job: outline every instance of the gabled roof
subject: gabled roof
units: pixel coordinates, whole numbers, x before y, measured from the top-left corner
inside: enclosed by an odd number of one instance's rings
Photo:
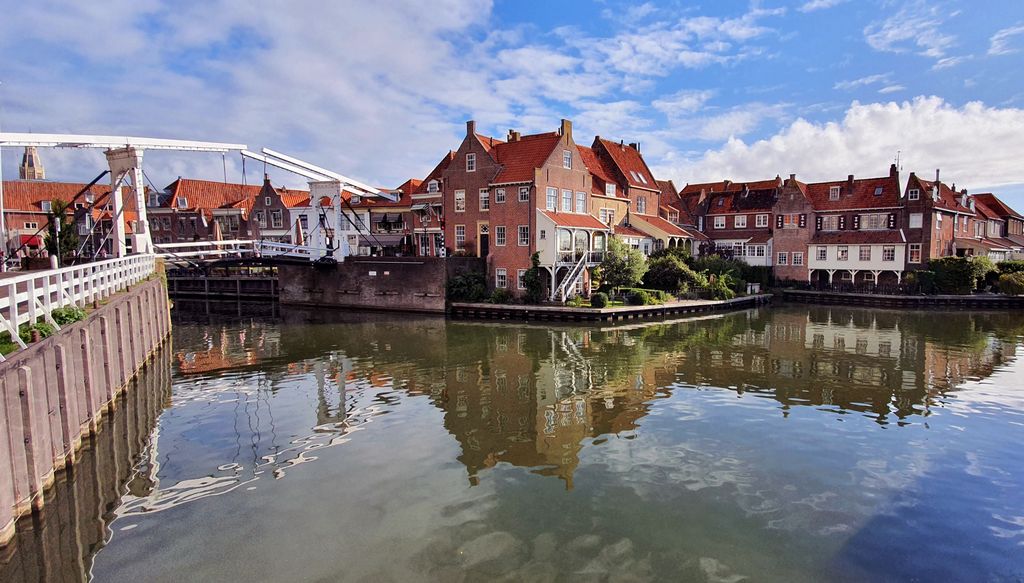
[[[722,192],[727,191],[732,183],[729,179],[717,182],[703,183],[687,184],[679,193],[680,197],[699,194],[703,191],[704,193],[717,192]]]
[[[603,230],[607,230],[609,227],[590,214],[560,213],[539,209],[537,210],[557,225],[562,226],[580,228]]]
[[[649,238],[651,236],[630,226],[622,224],[614,227],[613,232],[615,235],[620,236],[638,238]]]
[[[45,201],[63,200],[69,202],[85,187],[86,183],[75,183],[29,180],[19,180],[17,181],[4,181],[4,207],[6,212],[20,211],[25,212],[43,212],[41,203]],[[110,184],[96,184],[89,189],[94,201],[110,193]],[[128,187],[121,187],[126,201],[131,197],[127,195]],[[85,203],[85,194],[77,202]]]
[[[440,181],[443,173],[454,159],[455,155],[454,151],[449,151],[438,163],[434,168],[420,184],[416,189],[413,194],[427,194],[430,181],[435,180]]]
[[[482,134],[476,133],[475,136],[488,153],[494,154],[492,151],[495,146],[499,144],[505,143],[503,140]]]
[[[975,212],[982,218],[989,220],[1004,220],[999,214],[989,207],[982,201],[975,198],[974,203]]]
[[[630,219],[631,223],[645,223],[671,236],[690,237],[690,232],[665,219],[656,216],[636,214],[630,214]]]
[[[980,202],[996,213],[1002,218],[1014,218],[1024,220],[1024,216],[1021,215],[995,195],[991,193],[979,193],[972,195],[976,202]]]
[[[663,203],[676,200],[678,196],[678,192],[671,180],[656,180],[657,183],[662,195],[661,199]]]
[[[212,209],[240,208],[245,216],[251,211],[255,197],[260,195],[264,185],[250,185],[184,178],[178,178],[166,188],[172,194],[161,203],[160,207],[179,209],[177,198],[183,195],[186,199],[186,206],[183,210],[202,212],[208,218],[212,217]],[[309,195],[307,191],[284,188],[271,188],[280,195],[283,203],[289,208],[308,205]]]
[[[773,188],[761,188],[742,191],[730,191],[722,193],[713,193],[707,199],[707,214],[716,214],[746,212],[770,212],[774,206],[777,194],[777,189]]]
[[[598,146],[610,156],[611,161],[625,179],[630,187],[634,187],[659,191],[660,187],[638,150],[631,145],[613,142],[599,137],[595,137],[594,148]]]
[[[532,182],[535,178],[535,170],[543,166],[561,140],[561,136],[556,132],[522,136],[517,140],[510,142],[496,142],[493,147],[492,154],[501,168],[491,182],[496,184],[524,182]]]
[[[588,170],[595,179],[592,187],[595,194],[605,195],[605,189],[602,187],[607,184],[617,184],[616,197],[623,195],[621,186],[614,177],[614,171],[605,160],[589,147],[577,145],[579,151],[582,159]]]
[[[975,213],[968,207],[960,203],[961,194],[956,192],[941,181],[937,183],[939,187],[939,199],[934,203],[935,207],[954,212],[972,215]],[[915,187],[919,188],[921,197],[931,197],[936,182],[924,180],[912,172],[907,186],[908,190]]]
[[[833,181],[807,184],[806,191],[807,196],[815,211],[837,211],[855,209],[896,207],[900,205],[900,188],[898,177],[892,176],[885,177],[847,180]],[[831,191],[833,187],[839,187],[839,200],[831,200]]]

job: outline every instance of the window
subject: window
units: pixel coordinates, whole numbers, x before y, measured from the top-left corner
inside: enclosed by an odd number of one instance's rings
[[[895,261],[895,246],[884,246],[883,251],[882,260],[886,262],[890,262]]]
[[[734,217],[734,228],[745,228],[747,225],[747,215],[738,215]]]
[[[863,262],[870,261],[872,260],[872,248],[869,246],[863,245],[859,247],[859,260]]]
[[[913,243],[909,245],[909,263],[921,263],[922,255],[922,248],[921,244],[917,243]]]
[[[352,195],[350,200],[351,204],[356,205],[360,204],[361,202],[361,196],[357,195]]]
[[[724,229],[726,224],[726,216],[714,216],[714,229]]]
[[[518,246],[529,246],[529,225],[518,225]]]
[[[267,221],[265,213],[262,211],[255,211],[255,215],[258,223],[260,227],[265,228],[267,227]]]
[[[507,288],[507,270],[504,268],[496,268],[495,285],[498,288]]]
[[[837,256],[839,261],[847,261],[849,257],[849,251],[848,246],[842,245],[844,246],[839,246],[837,251],[838,255]]]
[[[171,221],[169,217],[161,217],[161,223],[164,230],[171,230]],[[238,217],[232,215],[233,223],[237,229],[238,223]]]
[[[454,212],[465,212],[466,208],[465,190],[456,190],[454,193]]]
[[[865,272],[864,275],[864,281],[867,282],[873,283],[876,281],[875,274],[872,272]]]
[[[607,225],[615,225],[615,214],[614,209],[604,208],[599,209],[599,218],[601,222]]]
[[[568,169],[572,169],[572,156],[571,151],[567,150],[563,150],[563,168]]]
[[[176,200],[177,208],[182,209],[187,208],[187,198],[183,196],[178,196]]]
[[[915,201],[920,199],[920,193],[919,189],[910,189],[908,192],[908,200]]]
[[[476,157],[475,153],[468,153],[466,156],[466,172],[475,172],[476,168]]]
[[[490,207],[490,203],[489,190],[485,188],[479,189],[479,209],[482,211],[488,211]]]
[[[462,247],[465,242],[466,236],[466,230],[465,225],[455,225],[455,238],[457,247]]]
[[[525,275],[527,271],[526,269],[517,269],[517,289],[521,290],[525,290],[526,288]]]
[[[271,197],[267,196],[266,198],[265,196],[264,206],[272,206],[272,201]]]
[[[573,194],[571,190],[562,190],[562,212],[571,212],[573,207]]]
[[[576,201],[575,212],[583,214],[587,212],[586,205],[586,192],[576,192]]]
[[[840,186],[831,186],[829,190],[829,200],[834,201],[839,200],[840,196],[841,188]]]
[[[768,227],[769,221],[769,214],[757,214],[756,219],[755,226],[761,228]]]
[[[506,203],[506,192],[504,188],[500,188],[495,190],[495,203]]]
[[[541,229],[539,234],[539,238],[542,240],[546,240],[546,230],[542,229]]]
[[[520,187],[519,189],[518,202],[529,202],[530,198],[530,187]]]
[[[786,214],[782,216],[782,228],[788,229],[799,228],[800,226],[800,214]]]
[[[552,187],[547,187],[546,194],[546,209],[550,211],[555,211],[557,208],[557,202],[558,192],[556,188]]]
[[[495,246],[506,246],[506,227],[503,225],[497,225],[495,228]]]
[[[431,180],[428,184],[427,193],[435,193],[439,192],[439,185],[437,180]]]
[[[884,214],[864,214],[860,216],[860,228],[863,230],[877,230],[886,229],[888,226],[888,215]]]
[[[804,263],[804,252],[792,252],[792,265],[797,266],[802,266]]]
[[[642,214],[646,214],[646,197],[640,196],[637,200],[637,212]]]
[[[300,215],[298,219],[300,227],[301,227],[303,231],[307,231],[308,229],[308,217],[305,215]]]
[[[909,216],[909,227],[918,229],[923,227],[923,213],[911,213]]]
[[[605,195],[613,198],[616,194],[616,184],[612,183],[605,184]]]
[[[271,224],[272,228],[279,229],[283,227],[282,210],[272,210],[270,214],[271,218]]]
[[[875,188],[874,193],[875,196],[881,196],[883,192],[883,188],[880,186]]]
[[[765,257],[766,253],[766,245],[752,245],[747,247],[747,256],[752,257]]]
[[[936,212],[938,213],[935,213],[935,218],[936,230],[941,230],[942,221],[942,217],[941,213]]]
[[[827,260],[827,247],[823,246],[819,246],[817,249],[817,260],[822,261]]]
[[[835,231],[839,230],[839,215],[829,215],[821,217],[821,229],[824,231]]]
[[[852,272],[848,271],[844,271],[843,273],[842,271],[841,279],[844,281],[851,281],[853,280],[853,276]],[[837,336],[837,343],[841,337]]]
[[[777,265],[788,265],[788,252],[779,252],[777,255]]]
[[[39,227],[37,222],[25,222],[24,224],[24,228],[27,229],[38,229]]]

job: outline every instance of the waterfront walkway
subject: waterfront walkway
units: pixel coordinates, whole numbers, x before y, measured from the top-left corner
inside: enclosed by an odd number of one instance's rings
[[[772,296],[767,293],[726,300],[678,300],[657,305],[635,306],[621,306],[601,308],[560,306],[531,305],[454,302],[449,305],[449,315],[458,318],[464,318],[551,321],[617,321],[659,318],[669,316],[750,308],[770,302]]]

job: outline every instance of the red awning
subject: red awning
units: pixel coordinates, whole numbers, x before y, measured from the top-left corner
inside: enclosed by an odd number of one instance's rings
[[[27,235],[23,234],[20,236],[22,245],[26,245],[32,247],[42,247],[42,237],[38,235]]]

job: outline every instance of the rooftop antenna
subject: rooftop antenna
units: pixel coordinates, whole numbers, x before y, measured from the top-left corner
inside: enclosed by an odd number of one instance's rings
[[[895,158],[895,164],[898,170],[902,170],[902,167],[900,166],[901,150],[897,150]]]

